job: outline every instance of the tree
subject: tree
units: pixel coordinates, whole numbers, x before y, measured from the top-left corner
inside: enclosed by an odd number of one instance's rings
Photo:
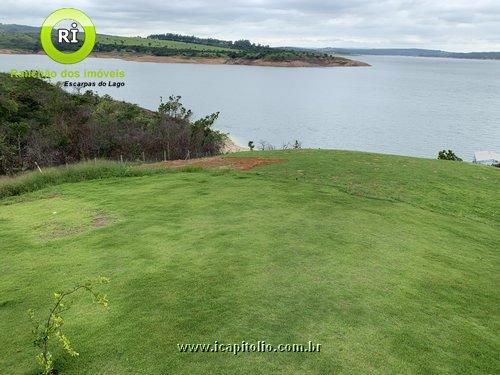
[[[161,103],[158,110],[159,113],[167,116],[173,118],[185,120],[189,120],[192,115],[192,111],[185,108],[180,101],[182,96],[170,96],[168,101],[165,103]]]

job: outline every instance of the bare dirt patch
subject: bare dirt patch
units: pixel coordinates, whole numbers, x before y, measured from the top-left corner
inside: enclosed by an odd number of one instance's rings
[[[45,223],[44,226],[48,226],[52,227],[48,235],[44,235],[40,236],[40,240],[44,241],[48,241],[61,238],[78,235],[86,232],[91,229],[96,229],[105,227],[114,223],[115,219],[103,213],[100,213],[93,216],[90,223],[83,223],[80,225],[67,226],[63,224],[59,223]]]
[[[197,159],[168,161],[156,164],[159,166],[163,166],[169,168],[180,168],[188,166],[192,166],[204,168],[221,168],[225,167],[233,169],[247,171],[260,166],[282,163],[285,160],[279,159],[267,159],[256,157],[224,157],[218,156],[216,157],[203,158]]]
[[[45,241],[62,238],[65,237],[72,236],[83,233],[85,230],[84,226],[79,226],[81,227],[72,227],[66,228],[60,227],[53,229],[49,235],[47,236],[43,236],[39,239]]]
[[[111,218],[106,215],[97,215],[99,216],[94,217],[92,221],[92,226],[95,228],[99,228],[107,226],[109,224],[113,221]]]

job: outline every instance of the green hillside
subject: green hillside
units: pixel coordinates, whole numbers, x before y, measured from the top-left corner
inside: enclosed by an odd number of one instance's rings
[[[190,49],[198,51],[228,51],[230,49],[213,46],[192,43],[178,42],[180,41],[164,40],[136,37],[123,37],[99,34],[97,37],[97,42],[102,44],[109,45],[139,46],[143,47],[164,48],[178,49],[181,50]]]
[[[111,51],[113,47],[119,50],[132,47],[140,47],[156,49],[163,48],[183,51],[187,50],[200,51],[214,51],[218,52],[229,51],[231,49],[195,43],[189,43],[172,40],[163,40],[148,38],[115,36],[103,34],[97,34],[97,50],[99,50],[99,46],[110,46],[104,48]],[[35,27],[21,25],[7,24],[0,24],[0,48],[12,49],[29,52],[37,52],[41,51],[39,40],[39,29]]]
[[[180,57],[190,59],[196,58],[215,59],[217,64],[222,59],[229,63],[243,65],[255,65],[280,66],[367,66],[367,64],[343,58],[330,56],[326,54],[308,51],[295,51],[271,47],[253,43],[247,40],[229,41],[168,33],[150,35],[146,38],[116,36],[97,34],[97,41],[92,52],[122,57],[147,56]],[[6,25],[0,24],[0,49],[24,53],[37,53],[42,52],[37,28],[19,25]],[[80,44],[73,45],[58,45],[59,50],[71,51],[80,48]],[[54,44],[57,44],[54,33]]]
[[[14,24],[4,24],[0,23],[0,33],[8,34],[23,33],[33,34],[37,34],[39,33],[39,29],[40,28],[31,26]]]
[[[36,368],[27,309],[46,311],[53,291],[99,275],[111,277],[111,283],[104,289],[110,301],[109,311],[102,311],[85,299],[79,300],[66,315],[65,331],[80,356],[72,360],[55,351],[58,374],[268,374],[495,374],[500,369],[499,258],[500,239],[499,200],[500,170],[463,163],[341,151],[292,150],[288,151],[243,153],[236,156],[280,159],[284,162],[247,171],[190,169],[168,172],[117,168],[99,174],[100,164],[59,170],[57,182],[99,179],[49,186],[35,192],[0,200],[0,329],[5,335],[0,360],[1,374],[35,374]],[[180,353],[177,344],[212,344],[216,341],[228,344],[263,341],[271,345],[321,343],[320,353]],[[23,184],[50,176],[52,172],[24,176]],[[0,190],[18,181],[3,179]]]

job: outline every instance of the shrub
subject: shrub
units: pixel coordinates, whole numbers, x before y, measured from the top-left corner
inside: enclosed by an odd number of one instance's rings
[[[66,303],[68,297],[80,291],[88,292],[92,297],[94,302],[100,304],[107,309],[108,303],[106,295],[96,290],[96,285],[108,283],[109,279],[100,276],[97,280],[75,285],[72,289],[56,292],[53,294],[54,304],[50,309],[48,317],[38,320],[35,316],[34,310],[30,309],[28,312],[33,324],[34,345],[41,351],[35,356],[39,364],[44,375],[54,374],[54,363],[50,348],[51,339],[57,338],[65,352],[72,357],[78,356],[80,354],[74,350],[69,340],[62,330],[64,322],[62,313],[70,309],[70,305]]]
[[[443,150],[438,153],[438,159],[440,160],[444,160],[459,161],[459,162],[463,161],[462,159],[455,155],[455,153],[451,150],[445,151],[447,150]]]

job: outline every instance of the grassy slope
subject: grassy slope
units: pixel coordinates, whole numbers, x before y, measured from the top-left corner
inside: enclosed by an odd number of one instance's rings
[[[104,44],[113,44],[129,46],[140,46],[165,47],[182,50],[186,49],[196,51],[232,51],[229,49],[220,47],[191,43],[187,43],[174,41],[150,39],[138,37],[129,37],[115,36],[103,34],[97,34],[97,42]],[[38,32],[32,31],[38,29],[36,28],[19,26],[18,28],[10,27],[5,26],[16,26],[14,25],[0,25],[0,48],[24,50],[30,48],[38,42],[39,38]]]
[[[175,41],[164,40],[150,39],[138,37],[124,37],[99,34],[96,41],[105,44],[115,44],[121,45],[123,40],[124,45],[146,46],[159,47],[166,47],[176,49],[190,49],[198,51],[230,51],[230,49],[193,43],[187,43]]]
[[[81,355],[74,361],[58,361],[63,374],[244,373],[310,373],[448,374],[499,373],[499,216],[498,190],[500,175],[497,169],[457,163],[357,153],[306,150],[265,154],[286,159],[287,163],[269,166],[249,172],[182,172],[141,177],[115,178],[55,186],[35,193],[5,200],[0,207],[0,330],[7,333],[0,354],[0,372],[11,374],[34,373],[27,308],[44,308],[53,290],[96,275],[108,275],[113,281],[108,287],[111,310],[106,313],[82,301],[68,314],[66,331]],[[320,342],[323,350],[318,354],[291,353],[241,354],[179,354],[176,343],[210,343],[216,340],[226,343],[263,340],[271,344]],[[95,229],[91,221],[97,216],[108,216],[111,225]]]

